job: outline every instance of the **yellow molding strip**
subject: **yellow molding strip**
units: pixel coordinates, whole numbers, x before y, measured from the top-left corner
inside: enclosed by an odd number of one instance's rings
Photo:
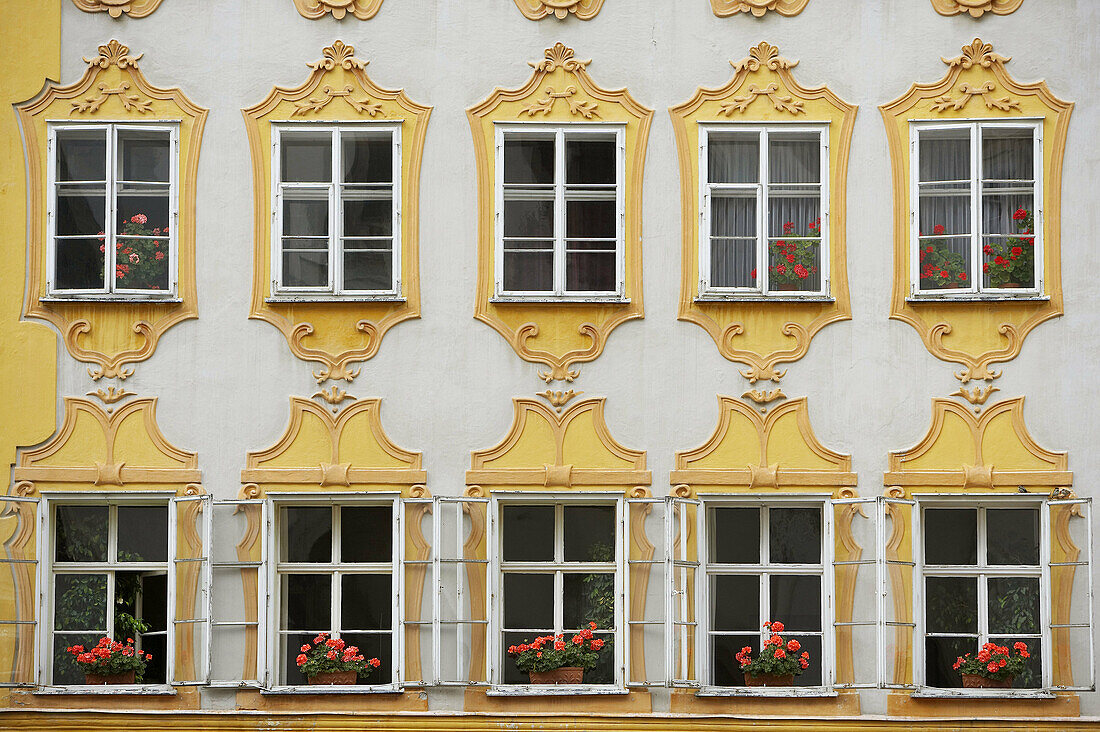
[[[884,484],[892,486],[940,486],[963,487],[967,485],[966,471],[961,469],[953,472],[934,470],[909,470],[901,472],[884,472]],[[995,469],[992,472],[992,486],[1068,486],[1073,484],[1073,471],[999,471]]]
[[[314,483],[321,484],[325,474],[322,468],[260,468],[242,469],[241,474],[241,481],[245,483]],[[387,483],[411,484],[426,483],[427,472],[422,470],[395,468],[374,468],[352,467],[347,470],[348,483],[366,483],[370,484]]]
[[[624,485],[649,485],[652,481],[652,472],[647,470],[621,470],[610,468],[574,468],[570,472],[570,484],[574,486],[579,485],[602,485],[622,487]],[[548,473],[546,469],[490,469],[470,470],[466,471],[466,483],[488,485],[545,485]]]
[[[35,467],[14,467],[14,479],[30,481],[84,483],[93,484],[102,473],[95,467],[56,466],[39,466]],[[125,484],[140,483],[199,483],[202,479],[201,469],[132,467],[122,465],[119,470],[120,481]]]
[[[753,484],[752,472],[747,468],[743,470],[718,470],[698,469],[676,470],[670,472],[670,481],[674,484],[749,486]],[[855,487],[858,482],[856,473],[850,472],[790,470],[779,467],[776,471],[776,481],[779,486],[834,486]]]

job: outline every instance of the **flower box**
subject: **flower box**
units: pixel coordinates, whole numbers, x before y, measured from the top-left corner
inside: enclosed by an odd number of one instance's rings
[[[85,673],[85,683],[89,685],[113,685],[136,684],[136,670],[127,671],[111,674],[105,674]]]
[[[322,632],[315,637],[312,646],[308,643],[301,646],[300,653],[296,659],[296,664],[310,685],[355,685],[359,676],[366,676],[374,669],[381,665],[380,659],[374,658],[366,659],[358,647],[348,644],[341,638],[331,638],[327,632]]]
[[[531,684],[583,684],[584,667],[561,667],[547,671],[542,672],[534,671],[529,672]]]
[[[74,645],[65,649],[74,659],[76,664],[85,674],[86,683],[92,685],[107,685],[140,683],[148,661],[152,660],[152,656],[136,648],[132,638],[127,638],[125,643],[116,641],[106,636],[99,640],[96,646],[87,649],[82,645]]]
[[[1012,675],[1002,679],[995,679],[986,677],[976,674],[962,674],[963,688],[1011,688],[1014,680]]]
[[[570,638],[566,638],[563,634],[540,636],[531,641],[507,648],[509,655],[515,657],[516,669],[529,674],[531,684],[561,684],[582,685],[584,670],[595,668],[598,662],[600,651],[606,647],[605,640],[595,637],[597,622],[589,622],[588,627]]]
[[[961,674],[963,688],[1011,688],[1015,677],[1024,671],[1030,654],[1025,643],[1017,640],[1011,648],[990,642],[985,643],[975,656],[970,653],[958,658],[951,667]]]
[[[765,673],[754,675],[747,673],[744,676],[746,686],[761,687],[788,687],[793,686],[794,677],[794,673],[784,674],[775,674]]]
[[[761,687],[770,687],[793,686],[794,675],[799,675],[809,667],[809,652],[803,651],[799,641],[794,639],[785,641],[779,634],[786,628],[781,621],[768,621],[762,626],[772,634],[764,643],[757,658],[751,658],[752,648],[748,646],[743,647],[735,656],[743,674],[746,686]]]
[[[358,671],[353,670],[349,671],[319,672],[306,678],[310,685],[352,685],[356,684],[358,676]]]

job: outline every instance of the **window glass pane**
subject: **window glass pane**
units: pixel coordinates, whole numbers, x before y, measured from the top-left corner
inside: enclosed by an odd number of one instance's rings
[[[56,203],[55,232],[58,236],[81,235],[91,235],[102,236],[104,229],[106,204],[105,187],[85,184],[59,184],[56,188]]]
[[[554,200],[504,200],[504,237],[554,237]]]
[[[971,286],[972,278],[970,260],[971,242],[970,237],[926,237],[919,240],[920,289],[924,290],[933,289],[954,289]]]
[[[80,289],[101,289],[105,288],[104,277],[104,241],[102,237],[97,238],[55,238],[55,259],[54,288],[59,290]]]
[[[930,633],[976,633],[978,629],[977,577],[926,577],[926,630]]]
[[[566,202],[566,236],[570,238],[601,238],[614,240],[617,236],[616,225],[616,203],[614,199],[602,199],[600,200],[570,200]]]
[[[507,632],[503,633],[501,666],[502,670],[502,683],[507,684],[529,684],[529,677],[527,673],[522,673],[516,667],[515,658],[507,654],[507,648],[513,645],[518,645],[531,642],[537,637],[544,635],[552,635],[553,631],[549,628],[543,630],[524,632]]]
[[[776,508],[769,508],[769,530],[770,562],[774,564],[804,563],[817,564],[821,562],[821,543],[822,521],[820,508]]]
[[[1038,577],[989,577],[988,582],[988,614],[989,633],[1009,635],[1018,634],[1037,634],[1041,632],[1040,619],[1040,583]]]
[[[149,627],[148,632],[158,632],[167,630],[167,573],[147,573],[142,575],[139,601],[141,608],[139,616]]]
[[[615,657],[613,649],[615,638],[612,633],[595,634],[596,638],[602,639],[605,643],[598,658],[595,668],[585,670],[583,677],[583,684],[613,684],[615,679],[614,668],[614,661]]]
[[[987,563],[993,565],[1030,565],[1037,566],[1039,562],[1039,510],[1029,509],[986,509],[986,519]]]
[[[755,132],[709,132],[708,137],[707,148],[708,160],[708,182],[713,183],[759,183],[759,134]]]
[[[714,686],[744,686],[744,676],[735,657],[740,650],[747,646],[753,649],[753,658],[758,655],[760,644],[760,637],[758,633],[754,635],[711,635],[711,662],[708,667],[712,669]]]
[[[107,574],[56,574],[54,578],[54,619],[53,626],[55,630],[69,630],[94,631],[102,634],[107,632],[106,607],[107,603]]]
[[[344,506],[340,508],[341,526],[341,561],[346,563],[361,562],[380,562],[389,563],[393,561],[392,541],[393,533],[392,510],[390,506]]]
[[[344,235],[349,237],[370,236],[391,237],[393,232],[393,220],[392,199],[387,191],[383,192],[352,190],[344,189],[343,215]]]
[[[87,506],[78,505],[58,505],[55,510],[55,562],[107,562],[108,509],[106,505]]]
[[[394,599],[391,584],[391,576],[387,574],[344,574],[342,578],[341,613],[341,628],[347,630],[365,630],[388,629],[392,627],[392,604]]]
[[[57,130],[56,137],[57,152],[56,167],[57,181],[106,181],[106,129],[75,130]]]
[[[290,248],[302,245],[303,240],[294,240],[283,238],[282,283],[285,287],[323,287],[328,285],[328,254],[327,249],[323,251],[301,251]]]
[[[332,561],[331,550],[332,509],[328,506],[284,506],[282,510],[282,542],[281,561],[292,562],[326,563]],[[328,629],[326,624],[322,629]]]
[[[167,537],[168,509],[166,505],[157,506],[117,506],[117,559],[121,562],[139,561],[150,562],[166,562],[168,558],[168,541]]]
[[[113,637],[117,640],[122,640],[139,637],[140,632],[140,622],[143,612],[143,606],[142,601],[145,591],[143,574],[139,572],[125,572],[119,571],[114,574],[114,601],[113,614],[114,626]],[[166,600],[162,599],[162,606]]]
[[[714,191],[711,198],[710,225],[711,241],[711,284],[716,287],[753,287],[756,283],[756,245],[757,223],[756,197],[754,191]]]
[[[711,595],[712,629],[719,631],[738,631],[747,632],[758,631],[764,621],[760,618],[759,595],[760,578],[756,575],[713,575],[711,579]]]
[[[987,181],[1031,181],[1034,177],[1034,133],[1033,129],[1009,128],[1001,128],[985,126],[981,129],[982,139],[982,157],[983,179]]]
[[[168,183],[171,179],[170,145],[172,136],[166,131],[132,130],[120,126],[117,130],[117,137],[118,179],[125,181],[142,181]]]
[[[280,633],[279,638],[279,646],[278,653],[282,661],[282,681],[287,684],[295,685],[307,683],[307,679],[300,671],[296,663],[296,659],[302,646],[308,644],[312,646],[316,633],[294,633],[284,634]]]
[[[85,673],[77,664],[74,655],[67,652],[66,648],[77,645],[83,646],[86,650],[94,647],[104,633],[58,633],[54,635],[53,644],[52,683],[58,685],[85,684]]]
[[[505,628],[529,630],[554,627],[554,611],[555,603],[554,574],[531,574],[505,573],[503,579],[503,619]]]
[[[169,186],[164,184],[117,183],[116,188],[116,233],[125,236],[150,236],[165,235],[170,223],[170,207]]]
[[[769,181],[774,184],[807,183],[821,183],[821,154],[820,135],[816,133],[786,133],[772,132],[769,136]]]
[[[793,639],[797,640],[801,646],[795,654],[788,651],[788,656],[799,656],[804,652],[809,653],[809,665],[801,674],[794,677],[794,686],[822,686],[822,645],[821,636],[789,634],[785,632],[782,636],[788,642]]]
[[[599,629],[613,629],[615,625],[615,573],[569,573],[563,575],[563,629],[567,631],[581,631],[591,622],[596,622]]]
[[[710,535],[711,539],[711,550],[710,559],[711,563],[755,564],[760,562],[760,510],[755,508],[712,508],[711,513]]]
[[[551,505],[504,505],[502,509],[502,541],[504,561],[554,561],[555,508]],[[530,626],[510,626],[514,627],[532,627]]]
[[[284,194],[283,205],[282,224],[284,236],[314,236],[327,237],[329,230],[329,209],[327,195],[323,192],[294,191],[293,194],[289,193]]]
[[[805,291],[820,290],[820,192],[817,186],[804,186],[773,187],[768,203],[769,263],[769,289],[774,290],[794,290]]]
[[[504,287],[505,291],[526,292],[549,292],[553,290],[553,241],[533,241],[517,242],[505,240],[504,264]]]
[[[967,181],[971,178],[970,157],[970,127],[954,129],[942,130],[920,130],[919,135],[919,181],[924,182]]]
[[[1034,287],[1035,249],[1034,198],[1032,190],[1028,189],[1024,192],[1013,194],[999,194],[987,193],[982,197],[983,265],[984,282],[987,287],[1000,288]]]
[[[332,574],[284,574],[282,578],[282,601],[285,611],[282,615],[281,629],[315,632],[331,631],[331,611],[332,601],[331,592]]]
[[[962,686],[961,674],[952,668],[957,658],[968,653],[975,654],[979,651],[978,638],[974,637],[929,637],[925,638],[926,670],[926,684],[933,687],[946,688],[957,688]]]
[[[393,286],[393,264],[391,250],[373,250],[373,246],[384,243],[392,247],[391,242],[345,240],[343,286],[345,290],[365,291],[376,290],[391,290]],[[372,247],[362,250],[356,249],[359,246]]]
[[[530,135],[505,135],[504,150],[504,184],[519,183],[552,184],[554,180],[555,143],[553,135],[541,137]]]
[[[167,635],[144,635],[137,639],[139,649],[144,653],[151,655],[152,659],[146,661],[146,666],[141,683],[150,684],[163,684],[167,682]]]
[[[381,663],[379,667],[374,669],[366,676],[358,676],[357,684],[390,684],[393,678],[392,662],[393,658],[392,633],[376,633],[366,634],[344,633],[340,636],[346,643],[357,647],[365,659],[377,658]]]
[[[614,506],[578,506],[568,505],[563,508],[564,514],[564,559],[568,562],[615,562],[615,548]]]
[[[325,132],[282,131],[280,136],[281,182],[331,182],[332,175],[331,162],[331,133]]]
[[[380,134],[376,132],[344,130],[341,134],[343,156],[342,160],[343,180],[348,183],[390,183],[393,179],[393,147],[390,132]]]
[[[1042,688],[1042,644],[1040,639],[1032,637],[1025,638],[1003,637],[995,637],[990,639],[994,643],[1012,649],[1015,642],[1020,641],[1025,643],[1029,656],[1026,660],[1023,672],[1014,678],[1012,688]],[[1016,654],[1014,649],[1012,655]]]
[[[616,181],[616,153],[614,136],[594,135],[585,135],[565,139],[566,185],[614,185]]]
[[[566,265],[566,290],[572,292],[593,292],[608,293],[616,291],[616,256],[613,242],[601,242],[588,244],[594,248],[606,249],[602,251],[576,251],[586,247],[585,243],[571,240],[567,242]]]
[[[925,563],[931,565],[977,565],[977,509],[926,509],[923,514],[924,530]]]
[[[817,575],[771,575],[770,580],[770,617],[765,620],[780,620],[785,624],[788,633],[796,633],[800,631],[820,631],[822,627],[821,622],[821,577]]]
[[[115,273],[115,287],[120,289],[165,290],[169,288],[170,245],[167,239],[143,237],[129,237],[120,239],[116,242]]]

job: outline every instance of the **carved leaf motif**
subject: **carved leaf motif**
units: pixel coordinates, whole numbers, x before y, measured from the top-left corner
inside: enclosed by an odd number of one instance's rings
[[[750,85],[747,96],[734,97],[733,103],[720,105],[719,113],[730,117],[735,111],[743,113],[759,96],[767,96],[777,111],[786,112],[796,116],[800,113],[805,113],[802,102],[794,100],[790,95],[783,95],[778,93],[778,85],[773,82],[763,89],[754,84]]]
[[[560,67],[571,74],[584,69],[592,60],[580,60],[574,58],[574,50],[559,42],[552,47],[545,50],[544,59],[537,62],[529,62],[530,66],[538,71],[549,73]]]
[[[546,115],[550,113],[556,100],[552,96],[548,96],[536,101],[524,107],[520,112],[532,116],[540,113]]]
[[[331,13],[332,17],[339,20],[344,18],[349,11],[356,19],[367,20],[373,17],[378,11],[382,4],[382,0],[293,0],[294,4],[300,15],[309,19],[319,19]]]
[[[109,43],[98,47],[99,55],[91,59],[84,57],[84,62],[105,69],[112,65],[117,65],[120,69],[131,68],[137,68],[136,62],[144,55],[140,53],[135,56],[130,56],[130,48],[113,39]]]
[[[133,18],[140,18],[151,14],[159,5],[162,0],[73,0],[76,7],[86,12],[107,12],[111,18],[118,18],[124,13]]]
[[[564,19],[571,14],[582,20],[587,20],[597,16],[604,0],[515,0],[516,5],[526,18],[533,20],[539,20],[552,15],[558,19]]]
[[[151,110],[152,100],[143,98],[136,94],[129,94],[130,84],[124,81],[116,88],[110,88],[104,83],[97,84],[99,95],[97,96],[71,102],[72,112],[96,112],[110,96],[118,96],[121,103],[126,111],[136,111],[142,114]]]
[[[1010,61],[1012,57],[1006,57],[993,52],[993,44],[986,43],[977,38],[969,44],[962,47],[962,55],[952,58],[941,58],[942,61],[952,67],[959,66],[968,70],[976,64],[984,68],[988,68],[995,64],[1002,64]]]
[[[580,101],[570,98],[567,101],[572,115],[581,115],[586,119],[590,119],[594,117],[600,117],[596,111],[597,103],[590,101]]]
[[[329,47],[325,47],[322,52],[322,59],[314,62],[308,62],[307,67],[316,70],[333,70],[338,66],[346,70],[358,69],[363,70],[369,62],[365,61],[354,56],[354,47],[338,40]]]
[[[796,67],[799,61],[791,61],[778,55],[778,48],[766,42],[762,42],[750,49],[749,56],[737,62],[730,62],[737,74],[746,68],[749,72],[758,72],[762,66],[774,71],[781,69],[788,69]]]
[[[961,84],[958,89],[959,97],[954,97],[947,95],[936,98],[931,105],[932,111],[943,112],[949,109],[956,111],[963,109],[969,102],[973,96],[981,95],[987,109],[996,109],[1007,112],[1013,109],[1021,111],[1020,103],[1006,96],[995,98],[990,95],[997,88],[992,81],[987,81],[977,88],[965,83]]]
[[[722,17],[727,17],[742,12],[749,12],[755,17],[763,17],[767,11],[774,11],[785,16],[794,16],[801,12],[808,3],[808,0],[711,0],[712,9],[715,15]]]

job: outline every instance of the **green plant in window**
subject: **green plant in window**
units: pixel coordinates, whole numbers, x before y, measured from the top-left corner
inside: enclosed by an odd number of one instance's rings
[[[614,627],[615,616],[614,575],[609,573],[594,573],[583,576],[586,603],[585,614],[596,623],[598,628],[605,629]],[[609,542],[595,542],[589,549],[589,560],[595,562],[615,562],[615,550]]]
[[[946,239],[931,239],[920,242],[919,260],[920,264],[920,285],[922,290],[935,289],[949,289],[969,286],[966,261],[964,255],[952,249]],[[941,224],[935,224],[932,234],[939,235],[945,233],[945,227]]]
[[[1017,235],[1003,240],[993,240],[983,245],[983,271],[988,278],[989,286],[997,288],[1029,288],[1034,286],[1034,218],[1032,212],[1021,207],[1014,212],[1013,221],[1017,229]]]

